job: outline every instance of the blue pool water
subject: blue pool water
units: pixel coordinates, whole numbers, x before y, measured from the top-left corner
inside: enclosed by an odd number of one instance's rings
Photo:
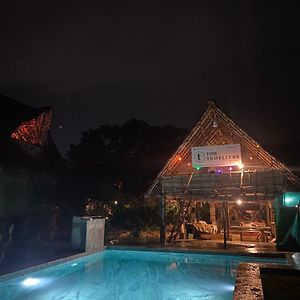
[[[158,300],[162,299],[167,300],[232,299],[236,273],[239,262],[255,262],[287,264],[285,259],[270,259],[228,255],[210,255],[202,254],[117,250],[106,250],[103,252],[94,254],[75,260],[47,268],[5,281],[0,282],[0,300],[7,300],[17,299],[22,300],[83,300],[92,299],[97,300],[101,299],[114,300],[118,299],[123,300]]]

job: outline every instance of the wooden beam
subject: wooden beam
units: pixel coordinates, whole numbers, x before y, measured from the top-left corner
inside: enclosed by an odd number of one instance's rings
[[[166,243],[166,228],[165,211],[165,196],[164,192],[163,192],[162,192],[160,200],[160,243]],[[163,187],[162,190],[163,191]]]

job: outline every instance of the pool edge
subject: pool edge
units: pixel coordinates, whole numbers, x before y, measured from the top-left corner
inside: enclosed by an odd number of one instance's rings
[[[0,275],[0,282],[3,281],[11,279],[11,278],[21,276],[31,272],[34,272],[42,269],[71,261],[77,259],[97,253],[103,252],[106,248],[105,246],[104,249],[100,251],[99,250],[87,252],[83,252],[69,256],[50,261],[40,264],[29,267],[16,271],[5,274]]]
[[[282,265],[263,263],[240,263],[238,267],[237,272],[235,283],[235,286],[232,299],[235,300],[245,299],[246,300],[263,300],[264,298],[263,286],[261,276],[261,268],[270,268],[275,270],[278,269],[295,269],[287,255],[286,256],[287,262],[290,264],[286,265]]]
[[[163,252],[186,253],[202,254],[221,255],[244,256],[260,257],[271,258],[280,258],[287,259],[289,262],[287,255],[289,254],[286,252],[247,252],[238,250],[229,252],[223,249],[206,250],[202,249],[190,249],[186,248],[186,249],[173,248],[157,247],[137,246],[115,245],[113,246],[111,245],[106,247],[107,250],[117,250],[148,251]]]

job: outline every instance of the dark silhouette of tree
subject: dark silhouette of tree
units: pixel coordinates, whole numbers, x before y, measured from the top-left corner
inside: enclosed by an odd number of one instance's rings
[[[77,200],[83,207],[90,208],[93,214],[96,212],[103,215],[114,214],[124,218],[124,209],[135,208],[139,207],[139,211],[144,204],[143,196],[145,191],[168,158],[176,149],[186,134],[186,130],[181,128],[169,125],[165,126],[151,126],[143,121],[133,119],[122,125],[102,125],[95,129],[91,129],[81,133],[81,138],[78,145],[71,145],[67,154],[68,156],[73,177],[73,189],[76,190]]]

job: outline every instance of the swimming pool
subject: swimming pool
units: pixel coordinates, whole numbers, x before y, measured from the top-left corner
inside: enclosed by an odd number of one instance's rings
[[[252,262],[286,264],[286,259],[273,259],[244,256],[188,253],[161,252],[155,251],[109,250],[105,251],[53,266],[0,282],[0,300],[7,300],[20,299],[25,300],[67,300],[106,299],[113,300],[117,299],[124,300],[146,299],[163,300],[232,299],[238,262]]]

